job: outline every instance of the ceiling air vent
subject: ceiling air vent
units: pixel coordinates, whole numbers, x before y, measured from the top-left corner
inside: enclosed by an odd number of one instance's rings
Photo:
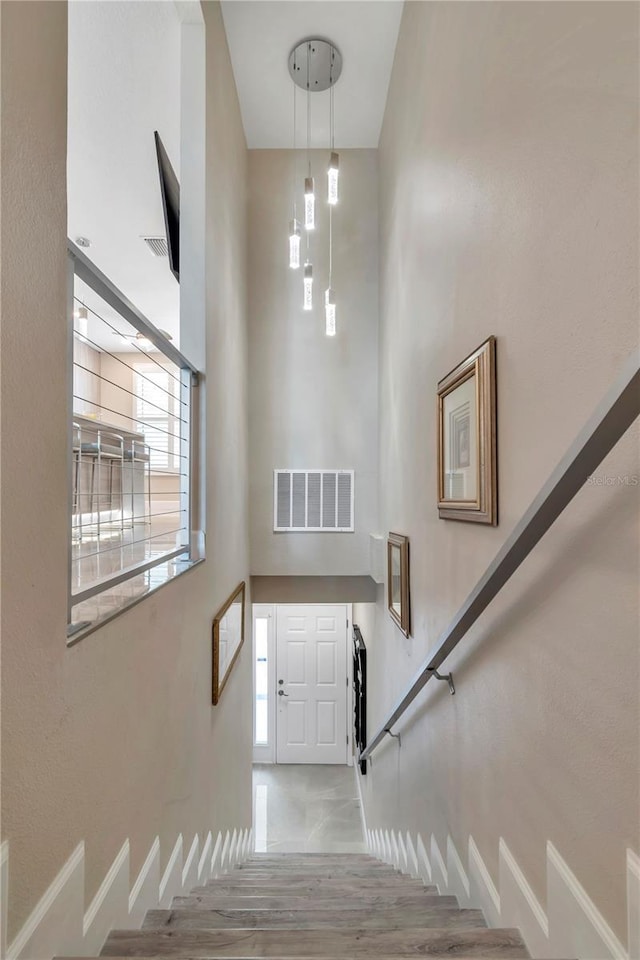
[[[143,237],[143,239],[154,256],[159,257],[168,257],[168,247],[166,238],[162,237]]]
[[[318,532],[322,531],[339,532],[354,532],[354,470],[274,470],[274,532]]]

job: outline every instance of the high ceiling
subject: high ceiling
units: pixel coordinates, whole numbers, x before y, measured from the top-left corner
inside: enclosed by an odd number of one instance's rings
[[[290,148],[293,144],[293,84],[289,76],[287,62],[290,51],[300,40],[315,36],[331,40],[343,56],[343,72],[335,87],[335,124],[336,146],[340,148],[377,147],[403,5],[399,0],[245,0],[222,0],[222,10],[247,141],[249,148]],[[329,96],[327,92],[312,94],[313,146],[322,147],[328,144]],[[297,114],[297,145],[306,143],[306,95],[298,89]]]
[[[86,254],[155,326],[167,330],[179,343],[179,286],[169,269],[168,259],[154,257],[141,237],[166,235],[153,133],[158,129],[178,177],[180,173],[180,15],[175,3],[75,0],[69,4],[68,176],[68,235],[75,242],[80,235],[92,242]],[[87,306],[91,305],[91,293],[86,293]]]

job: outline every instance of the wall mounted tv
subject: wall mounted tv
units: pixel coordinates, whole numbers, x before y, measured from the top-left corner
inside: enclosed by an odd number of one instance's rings
[[[180,186],[165,148],[157,131],[154,132],[164,216],[170,269],[179,283],[180,275]]]

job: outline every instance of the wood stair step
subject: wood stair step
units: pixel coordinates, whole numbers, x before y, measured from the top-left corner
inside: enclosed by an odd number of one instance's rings
[[[148,911],[143,926],[143,930],[162,929],[191,930],[228,929],[322,929],[357,928],[362,930],[377,929],[394,929],[423,927],[467,929],[486,926],[482,911],[473,909],[427,908],[420,906],[409,908],[381,908],[375,911],[364,909],[354,909],[350,911],[335,911],[330,909],[322,911],[232,910],[223,909],[206,911],[185,909],[153,910]]]
[[[100,956],[139,956],[197,958],[264,958],[302,956],[313,958],[335,954],[341,957],[411,956],[444,957],[461,956],[516,960],[529,957],[518,930],[473,928],[462,931],[437,928],[415,928],[392,931],[354,929],[349,931],[331,930],[217,930],[115,931],[110,934]]]
[[[278,910],[293,910],[308,911],[315,910],[350,911],[356,909],[369,909],[404,907],[438,907],[452,909],[458,909],[457,897],[450,896],[441,896],[437,894],[425,894],[420,891],[414,894],[355,896],[346,899],[342,897],[309,897],[285,896],[281,897],[261,896],[211,896],[206,894],[175,897],[172,903],[172,909],[225,910],[237,909]]]

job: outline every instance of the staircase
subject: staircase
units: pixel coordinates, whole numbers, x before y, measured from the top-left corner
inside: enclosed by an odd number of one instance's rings
[[[460,909],[455,897],[438,895],[437,887],[427,887],[366,855],[284,854],[254,855],[230,873],[193,890],[189,896],[175,898],[171,910],[149,910],[142,929],[112,931],[100,955],[111,957],[239,958],[329,958],[333,960],[364,957],[386,960],[409,956],[437,958],[525,958],[529,956],[517,929],[488,929],[480,910]]]

